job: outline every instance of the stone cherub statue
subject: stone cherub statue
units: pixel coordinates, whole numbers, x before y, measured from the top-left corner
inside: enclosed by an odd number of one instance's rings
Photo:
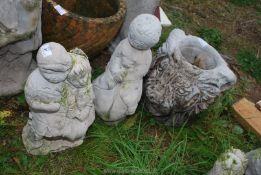
[[[96,79],[93,83],[93,87],[95,95],[94,103],[96,112],[102,119],[108,123],[116,123],[124,119],[128,115],[132,115],[136,110],[142,94],[142,90],[143,78],[149,70],[152,60],[152,54],[150,48],[158,42],[161,34],[161,25],[159,20],[155,16],[147,14],[143,14],[136,17],[132,22],[129,29],[128,38],[122,40],[115,50],[106,68],[105,72]]]
[[[234,149],[232,148],[227,151],[221,155],[215,163],[212,169],[209,171],[207,175],[257,175],[261,175],[261,148],[254,150],[251,151],[245,154],[244,152],[238,149]]]
[[[55,152],[80,145],[82,143],[88,128],[93,122],[95,118],[95,112],[93,102],[94,95],[93,94],[91,82],[91,68],[87,56],[79,49],[75,49],[68,53],[60,44],[51,42],[43,45],[38,51],[37,56],[38,67],[29,77],[25,86],[25,92],[26,100],[30,107],[29,119],[27,124],[24,128],[22,136],[24,144],[28,152],[35,155],[42,154],[47,154],[50,152]]]
[[[208,173],[207,175],[244,175],[247,167],[248,161],[247,157],[245,154],[245,153],[238,149],[231,149],[224,153],[223,153],[215,163],[213,167]]]
[[[216,50],[203,40],[197,37],[185,34],[182,30],[174,29],[169,36],[167,40],[159,50],[157,57],[148,74],[146,77],[144,86],[145,90],[146,108],[158,119],[167,125],[174,126],[181,126],[187,122],[192,120],[198,113],[206,109],[210,104],[214,102],[215,97],[219,96],[224,91],[232,87],[236,82],[236,76],[229,68],[227,64]]]
[[[158,6],[160,5],[160,0],[126,0],[127,9],[127,13],[121,28],[118,35],[111,44],[110,49],[111,52],[113,52],[118,44],[120,43],[120,41],[124,39],[128,36],[130,23],[132,22],[134,18],[141,14],[145,14],[143,13],[150,14],[154,14],[157,7]]]

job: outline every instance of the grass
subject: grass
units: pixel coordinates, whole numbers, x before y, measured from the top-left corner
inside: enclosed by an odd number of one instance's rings
[[[258,0],[230,0],[230,2],[236,5],[243,6],[256,5],[258,2]]]
[[[58,153],[53,153],[46,156],[34,156],[27,154],[22,142],[21,137],[22,130],[27,121],[29,109],[25,102],[24,95],[19,95],[14,97],[0,98],[0,146],[0,164],[1,174],[25,174],[40,175],[48,174],[52,175],[61,174],[77,175],[90,174],[166,174],[185,175],[183,174],[195,175],[204,174],[210,170],[218,157],[231,147],[238,148],[246,152],[261,146],[256,136],[252,133],[241,128],[238,123],[234,120],[231,106],[235,101],[244,96],[249,83],[247,78],[241,76],[238,85],[218,97],[210,107],[199,115],[197,120],[192,125],[179,128],[172,128],[166,127],[157,122],[151,115],[144,110],[142,101],[136,113],[123,122],[116,126],[106,126],[98,117],[88,131],[84,142],[81,146]],[[224,48],[228,47],[225,42],[224,31],[212,25],[195,24],[197,20],[193,15],[186,14],[187,9],[190,12],[187,4],[196,5],[197,1],[164,0],[162,5],[173,23],[172,27],[164,28],[160,43],[154,48],[154,52],[166,39],[170,31],[176,27],[199,34],[212,45],[217,48]],[[260,77],[260,58],[258,58],[251,52],[243,51],[238,54],[237,59],[243,70],[251,75],[258,80]],[[94,79],[104,71],[104,67],[94,67],[92,79]],[[182,4],[179,9],[174,6]],[[208,19],[202,19],[205,21],[212,22]],[[205,4],[200,2],[200,7]],[[208,26],[203,28],[199,26]],[[238,42],[241,44],[245,42]],[[9,111],[13,113],[6,113]]]
[[[158,135],[146,135],[149,134],[145,131],[152,129],[149,123],[143,122],[144,118],[144,112],[140,111],[129,119],[134,118],[140,120],[130,128],[126,130],[126,127],[124,127],[128,121],[123,125],[116,127],[116,135],[110,139],[112,150],[118,157],[114,162],[101,160],[100,158],[98,162],[104,166],[103,172],[121,174],[119,173],[126,174],[196,174],[198,170],[197,166],[201,163],[199,162],[192,164],[187,164],[184,158],[186,154],[187,144],[187,139],[185,138],[179,139],[182,133],[182,129],[177,133],[175,139],[171,140],[166,131]]]
[[[253,77],[261,84],[261,58],[256,56],[253,52],[247,51],[239,51],[236,58],[241,67],[241,69],[245,71],[245,72],[249,74]]]
[[[100,67],[97,67],[93,69],[92,74],[92,80],[96,79],[96,78],[104,72],[104,68]]]
[[[222,34],[218,29],[212,28],[199,28],[197,31],[200,37],[202,38],[212,46],[217,49],[220,50],[220,48],[222,43],[223,37],[222,39]]]
[[[25,106],[26,102],[25,95],[23,94],[19,95],[16,97],[16,100],[18,104],[23,106],[24,104]]]
[[[231,3],[237,6],[242,7],[251,6],[255,8],[255,9],[259,14],[260,16],[261,14],[261,4],[260,0],[230,0]]]
[[[242,95],[247,83],[242,80],[239,86],[232,89],[226,92],[221,96],[217,98],[214,104],[210,106],[208,110],[200,114],[197,121],[190,126],[186,126],[179,128],[169,128],[162,125],[155,121],[143,108],[144,104],[141,104],[137,112],[125,121],[114,127],[107,126],[98,118],[89,130],[85,141],[81,146],[59,153],[55,153],[45,156],[34,156],[27,154],[21,140],[21,131],[27,120],[27,116],[22,116],[19,118],[14,118],[13,125],[0,125],[0,167],[3,174],[70,174],[74,175],[87,174],[164,174],[175,174],[179,175],[188,174],[194,175],[203,174],[210,170],[214,163],[221,153],[232,147],[238,148],[244,151],[249,151],[261,145],[255,135],[243,129],[243,133],[233,132],[234,127],[239,125],[234,121],[230,108],[237,98]]]

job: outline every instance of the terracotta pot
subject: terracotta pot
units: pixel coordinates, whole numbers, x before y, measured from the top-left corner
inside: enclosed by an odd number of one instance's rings
[[[78,47],[85,51],[90,57],[97,54],[106,47],[115,36],[118,32],[123,22],[126,12],[126,4],[125,0],[56,0],[43,0],[43,11],[42,16],[43,20],[42,24],[43,34],[43,38],[44,42],[49,42],[53,41],[62,44],[65,48],[69,50]],[[59,5],[68,12],[61,16],[54,7],[57,5]]]

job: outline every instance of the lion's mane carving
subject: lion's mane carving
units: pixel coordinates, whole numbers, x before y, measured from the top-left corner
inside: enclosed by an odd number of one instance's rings
[[[198,37],[188,36],[184,35],[184,39],[190,39],[187,41],[183,42],[183,46],[178,43],[173,45],[174,47],[171,52],[165,51],[167,52],[161,51],[156,58],[154,63],[146,77],[145,84],[144,82],[146,106],[149,111],[159,119],[163,121],[166,125],[177,126],[183,125],[186,121],[191,120],[200,112],[206,109],[210,104],[214,102],[215,97],[219,96],[221,92],[231,87],[236,81],[236,77],[233,73],[227,66],[225,62],[219,54],[215,50],[214,55],[208,54],[204,62],[205,63],[209,62],[209,59],[212,59],[212,63],[208,65],[205,64],[204,70],[202,67],[194,65],[201,53],[200,49],[195,50],[187,49],[195,47],[191,42],[197,41]],[[211,51],[213,51],[211,46],[207,45]]]

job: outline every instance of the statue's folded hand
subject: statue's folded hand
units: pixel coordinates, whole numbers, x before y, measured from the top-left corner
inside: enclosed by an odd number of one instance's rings
[[[36,102],[32,102],[31,108],[34,110],[39,111],[47,112],[51,113],[59,111],[60,107],[60,104],[58,103],[48,103]]]

